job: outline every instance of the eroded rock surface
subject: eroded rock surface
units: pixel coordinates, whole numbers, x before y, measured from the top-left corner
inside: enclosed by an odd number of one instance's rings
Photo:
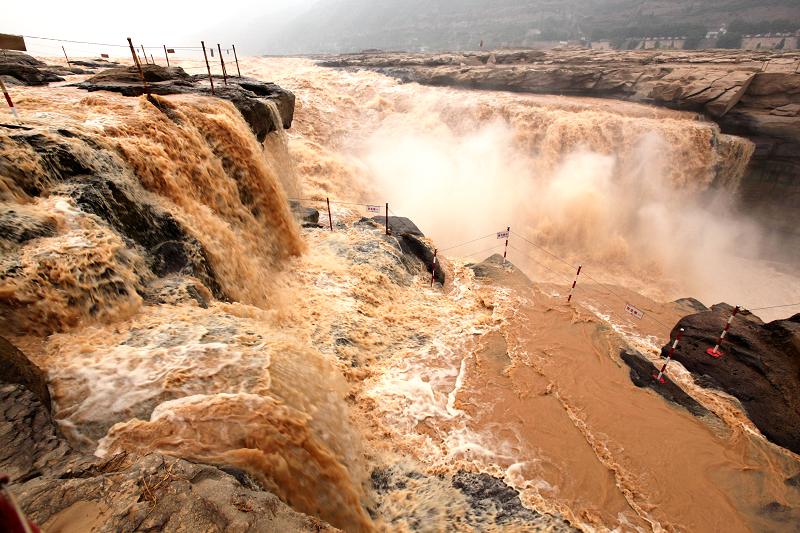
[[[686,329],[673,357],[692,373],[699,384],[721,390],[737,398],[742,404],[749,418],[770,441],[800,454],[800,313],[787,319],[764,323],[754,315],[741,311],[734,320],[722,348],[723,356],[715,359],[705,352],[709,348],[713,348],[732,310],[728,304],[717,304],[707,311],[689,315],[680,320],[671,333],[673,339],[680,327]],[[668,345],[662,348],[662,356],[666,355]]]

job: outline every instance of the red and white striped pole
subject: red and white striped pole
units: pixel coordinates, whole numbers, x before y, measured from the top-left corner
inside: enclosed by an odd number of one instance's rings
[[[505,265],[507,254],[508,245],[510,234],[510,227],[511,226],[507,227],[507,235],[506,235],[504,251],[503,258],[503,262]]]
[[[430,286],[433,287],[433,285],[435,278],[435,270],[437,258],[437,249],[435,249],[434,252],[432,265],[431,274],[431,279]]]
[[[577,282],[578,277],[581,271],[582,265],[579,265],[579,266],[576,273],[575,280],[574,280],[569,292],[568,297],[568,303],[570,302]]]
[[[718,358],[724,354],[719,349],[730,328],[730,327],[735,316],[737,315],[740,308],[737,305],[733,310],[732,314],[728,319],[725,326],[718,339],[716,345],[712,348],[708,348],[706,351],[707,354],[715,358]]]
[[[10,109],[15,118],[19,119],[18,118],[17,112],[15,108],[12,100],[1,78],[0,79],[0,88],[2,91]]]
[[[665,383],[663,376],[664,373],[681,338],[684,332],[684,328],[680,328],[679,332],[676,337],[668,353],[667,359],[660,370],[656,376],[654,373],[654,378],[661,383]]]

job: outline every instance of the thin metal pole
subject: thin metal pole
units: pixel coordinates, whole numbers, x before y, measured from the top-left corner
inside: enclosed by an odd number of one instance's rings
[[[68,58],[67,54],[63,45],[62,46],[62,50],[64,54],[67,63],[71,68],[71,64],[69,59]]]
[[[149,95],[150,93],[149,87],[144,76],[140,61],[138,57],[135,49],[133,45],[130,37],[127,38],[132,55],[134,62],[137,68],[146,93]]]
[[[146,64],[148,63],[147,58],[147,54],[143,45],[141,45],[141,48],[143,53],[143,57]]]
[[[740,307],[737,305],[733,310],[725,325],[723,330],[720,335],[714,347],[707,349],[706,353],[715,358],[718,358],[724,354],[720,351],[720,347],[724,340],[727,334],[736,315],[738,314]]]
[[[211,91],[212,95],[215,95],[213,80],[211,73],[205,46],[204,41],[201,41],[201,47],[202,45],[205,61],[207,68],[209,80],[211,84]]]
[[[510,227],[511,226],[507,227],[507,234],[506,238],[505,243],[503,258],[503,262],[505,265],[507,254],[508,245],[510,234]]]
[[[438,250],[434,248],[433,263],[432,261],[431,279],[430,286],[433,287],[433,285],[435,278],[435,271],[437,258],[437,254]]]
[[[385,234],[388,235],[390,234],[389,225],[389,206],[388,201],[385,206]]]
[[[579,275],[581,271],[582,265],[579,265],[578,269],[577,270],[575,278],[569,292],[568,298],[567,302],[569,303],[571,300],[578,278]]]
[[[227,76],[224,61],[222,52],[220,44],[218,42],[218,47],[219,57],[221,64],[222,72],[223,74],[224,84],[227,85]]]
[[[3,93],[10,109],[15,118],[19,118],[10,95],[7,90],[0,76],[0,89]]]
[[[152,52],[150,56],[152,64],[155,65],[155,63],[156,65]]]
[[[166,61],[168,68],[170,65],[169,59],[168,55],[167,50],[165,45],[163,45]]]
[[[333,231],[332,223],[332,219],[330,207],[330,203],[329,198],[326,197],[327,208],[328,212],[329,218],[330,231]]]
[[[232,45],[232,46],[234,54],[237,70],[238,77],[241,77],[241,72],[240,74],[238,59],[235,47],[235,44]]]
[[[670,349],[666,360],[657,375],[654,375],[654,377],[657,381],[661,383],[665,383],[663,376],[675,350],[684,333],[684,328],[680,328],[679,332],[676,337]]]

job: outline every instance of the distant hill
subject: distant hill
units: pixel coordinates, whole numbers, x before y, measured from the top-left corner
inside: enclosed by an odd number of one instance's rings
[[[373,48],[388,50],[465,50],[478,48],[482,39],[485,47],[533,46],[537,41],[588,38],[615,38],[623,34],[682,35],[699,35],[733,21],[800,27],[800,0],[439,0],[320,0],[307,11],[289,20],[276,21],[274,17],[254,20],[243,38],[253,52],[279,53],[350,52]]]

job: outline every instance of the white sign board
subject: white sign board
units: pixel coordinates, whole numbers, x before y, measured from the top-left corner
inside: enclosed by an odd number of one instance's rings
[[[509,236],[509,232],[507,231],[503,231],[501,232],[497,232],[497,239],[507,239]]]
[[[644,317],[644,312],[639,309],[631,304],[626,304],[625,309],[625,311],[640,320]]]
[[[381,206],[375,205],[368,205],[366,206],[367,212],[374,213],[380,213],[381,211]]]

